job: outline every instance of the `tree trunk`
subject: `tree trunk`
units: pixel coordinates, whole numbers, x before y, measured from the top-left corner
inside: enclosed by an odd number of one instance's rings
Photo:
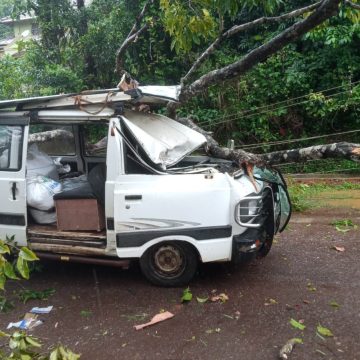
[[[253,50],[238,61],[219,69],[214,70],[202,76],[191,84],[182,86],[180,96],[180,100],[183,104],[205,89],[212,85],[222,83],[223,81],[233,79],[242,75],[259,63],[264,61],[284,47],[298,39],[303,35],[337,13],[341,0],[325,0],[310,16],[300,21],[289,27],[266,43]]]
[[[322,145],[310,146],[310,147],[273,152],[264,154],[253,154],[240,149],[233,150],[226,147],[222,147],[214,140],[210,134],[198,126],[189,118],[179,118],[177,121],[204,135],[206,137],[207,143],[205,149],[208,154],[215,157],[234,161],[240,165],[249,164],[261,166],[270,165],[270,166],[293,162],[295,163],[304,162],[308,160],[316,160],[332,158],[342,158],[360,162],[360,144],[356,144],[344,142]]]

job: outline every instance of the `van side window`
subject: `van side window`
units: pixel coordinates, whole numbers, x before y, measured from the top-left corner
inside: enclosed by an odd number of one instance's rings
[[[108,123],[101,123],[99,124],[88,124],[83,126],[82,130],[84,143],[85,155],[89,156],[98,157],[106,157],[107,141]]]
[[[30,126],[29,145],[35,143],[41,151],[51,156],[68,156],[75,155],[76,151],[74,133],[72,125],[62,125],[64,126],[45,124],[35,124]]]
[[[23,126],[14,126],[0,125],[0,171],[17,171],[21,169],[22,163],[22,152],[23,130]]]

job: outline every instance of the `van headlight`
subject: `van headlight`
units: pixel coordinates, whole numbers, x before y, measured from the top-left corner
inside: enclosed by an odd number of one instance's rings
[[[261,225],[256,222],[256,218],[261,214],[263,200],[261,195],[257,195],[251,196],[251,195],[246,197],[239,202],[236,207],[235,214],[235,219],[238,224],[242,226],[249,227],[258,227]]]

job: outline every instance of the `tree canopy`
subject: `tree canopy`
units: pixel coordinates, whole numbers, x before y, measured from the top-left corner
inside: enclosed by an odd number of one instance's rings
[[[5,57],[0,60],[0,97],[5,98],[79,91],[87,89],[115,87],[124,69],[143,84],[182,84],[182,107],[177,110],[179,116],[190,116],[203,130],[212,131],[220,143],[232,137],[239,147],[252,143],[265,143],[256,150],[269,151],[269,142],[348,131],[359,128],[360,66],[360,14],[358,1],[323,0],[316,2],[300,0],[293,1],[277,0],[268,1],[258,0],[194,0],[187,2],[172,0],[133,1],[93,0],[90,6],[85,7],[83,1],[55,0],[7,0],[12,3],[12,17],[26,11],[34,13],[42,31],[42,42],[20,43],[26,50],[25,55],[18,59]]]

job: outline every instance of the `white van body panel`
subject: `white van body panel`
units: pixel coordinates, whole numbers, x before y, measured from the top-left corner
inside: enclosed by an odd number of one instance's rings
[[[0,169],[0,215],[2,220],[0,222],[0,239],[4,239],[14,236],[16,243],[20,246],[27,246],[26,231],[27,224],[26,197],[26,179],[25,181],[28,129],[28,125],[21,125],[23,133],[22,135],[12,135],[11,146],[9,150],[11,154],[10,159],[10,167],[16,167],[15,163],[18,158],[22,165],[18,171],[7,171],[4,169]],[[14,124],[14,119],[9,118],[9,122],[2,121],[0,126],[5,126],[7,122],[10,128],[20,128]],[[16,222],[9,225],[8,220]]]
[[[212,174],[144,175],[123,175],[118,178],[115,187],[114,205],[115,225],[115,231],[118,236],[117,255],[121,258],[141,257],[144,252],[153,245],[160,242],[172,240],[187,241],[196,247],[203,262],[227,260],[231,260],[232,240],[232,235],[241,233],[247,229],[236,224],[234,218],[234,207],[239,199],[254,191],[254,185],[244,176],[239,182],[224,173],[216,173]],[[131,246],[131,234],[146,235],[150,240],[152,231],[158,236],[139,246]],[[190,233],[203,229],[208,229],[208,238],[195,239],[194,237],[181,235],[185,231]],[[229,228],[228,237],[216,237],[216,233],[220,235],[225,228]],[[127,246],[121,247],[121,239],[126,239]],[[168,237],[167,232],[172,232]]]

